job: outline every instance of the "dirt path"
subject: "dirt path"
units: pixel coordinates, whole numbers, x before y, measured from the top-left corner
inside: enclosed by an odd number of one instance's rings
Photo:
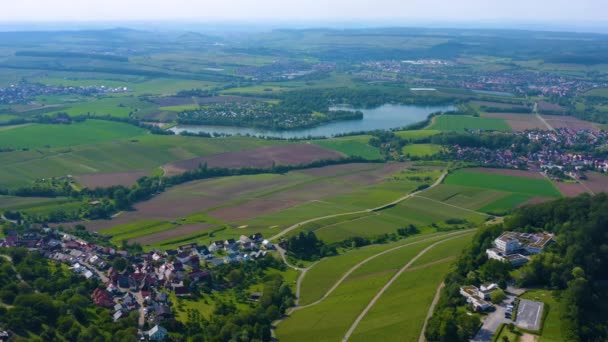
[[[287,228],[273,236],[268,239],[270,240],[275,240],[304,225],[313,222],[325,219],[343,216],[363,213],[367,213],[377,211],[387,208],[391,207],[407,199],[417,195],[442,183],[443,179],[447,176],[447,172],[444,171],[440,177],[431,185],[428,188],[411,193],[404,196],[396,200],[378,207],[374,208],[357,211],[323,216],[310,219],[297,223]]]
[[[334,291],[356,270],[368,262],[378,257],[391,252],[398,249],[416,244],[423,243],[438,237],[432,237],[402,245],[391,248],[369,257],[360,262],[348,270],[320,299],[312,303],[307,305],[294,308],[294,311],[310,307],[321,303]],[[448,238],[446,237],[455,236],[451,238],[455,238],[460,237],[471,233],[471,229],[466,231],[460,231],[440,236]],[[447,239],[443,239],[442,241]]]
[[[413,258],[404,266],[383,286],[357,318],[343,337],[342,341],[348,341],[348,340],[359,324],[366,315],[376,303],[384,293],[413,263],[427,252],[437,245],[459,237],[460,236],[455,236],[437,242],[432,244],[420,252]]]
[[[427,313],[421,332],[419,336],[418,342],[425,342],[425,334],[427,325],[429,320],[433,314],[435,307],[437,304],[439,300],[440,296],[442,290],[445,286],[444,282],[442,282],[437,289],[431,305]]]
[[[395,250],[401,248],[415,244],[425,242],[440,237],[440,238],[454,236],[453,238],[457,238],[473,232],[475,230],[473,229],[449,233],[444,235],[436,236],[406,244],[398,246],[392,248],[378,253],[369,257],[350,268],[323,296],[322,298],[310,304],[303,306],[299,306],[300,295],[301,291],[301,285],[306,274],[318,261],[306,268],[298,268],[289,264],[281,252],[285,252],[284,250],[277,246],[277,248],[282,257],[285,264],[293,268],[302,272],[298,278],[296,288],[296,295],[295,306],[288,309],[283,317],[273,322],[271,331],[273,338],[277,326],[294,312],[306,308],[319,304],[322,302],[335,290],[357,269],[366,263],[380,256]],[[433,263],[422,265],[418,267],[428,266]],[[446,261],[442,259],[441,261]]]
[[[533,111],[534,111],[536,117],[546,126],[548,130],[552,131],[556,131],[555,130],[538,112],[538,103],[535,102]]]
[[[416,197],[439,203],[445,205],[465,211],[473,213],[478,214],[485,216],[491,216],[486,213],[480,212],[451,204],[444,202],[440,201],[430,198],[422,196],[414,196]]]

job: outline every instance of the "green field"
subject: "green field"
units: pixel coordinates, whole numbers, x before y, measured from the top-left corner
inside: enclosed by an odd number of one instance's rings
[[[426,129],[424,130],[418,130],[398,131],[394,132],[396,135],[404,139],[412,141],[415,141],[428,138],[434,135],[440,134],[442,132],[439,130]]]
[[[350,341],[417,341],[429,308],[438,286],[449,269],[451,262],[446,261],[434,265],[403,273],[388,289],[362,320],[351,337]]]
[[[131,137],[143,134],[146,130],[131,125],[115,122],[96,120],[86,120],[88,121],[65,125],[59,124],[53,125],[37,124],[24,126],[9,130],[0,131],[0,146],[15,148],[28,148],[61,147],[72,146],[97,143]]]
[[[276,332],[279,339],[289,341],[335,341],[340,340],[359,314],[374,296],[399,269],[426,247],[442,238],[434,239],[399,248],[371,260],[357,269],[324,300],[318,304],[297,311],[279,325]],[[350,252],[351,258],[341,256],[335,261],[330,258],[314,266],[305,277],[302,286],[303,303],[310,303],[322,296],[326,290],[322,291],[314,285],[319,283],[323,289],[328,289],[353,265],[373,254],[379,246],[373,246]],[[447,266],[441,269],[438,265],[448,265],[444,263],[431,266],[434,272],[423,272],[431,278],[419,277],[421,281],[414,281],[415,289],[408,297],[422,295],[428,303],[424,306],[417,302],[418,310],[403,310],[404,305],[410,307],[404,297],[399,299],[399,305],[404,312],[411,312],[416,318],[419,314],[424,318],[438,284],[447,271]],[[402,292],[404,285],[399,282],[410,272],[406,272],[389,289],[374,308],[381,308],[380,315],[384,315],[384,305],[379,305],[389,294]],[[369,317],[365,317],[355,334],[363,327],[364,331],[371,329],[364,323]],[[408,333],[418,336],[419,330],[408,329]],[[414,325],[422,327],[422,323],[417,320]],[[413,283],[408,279],[403,284]],[[372,326],[376,321],[372,315]],[[318,271],[313,270],[322,264]],[[427,290],[430,296],[427,301]],[[309,290],[311,294],[304,294]]]
[[[314,143],[326,148],[335,150],[350,156],[358,156],[370,160],[382,159],[382,156],[377,148],[369,145],[368,142],[371,136],[357,136],[355,137],[349,137],[329,139],[313,141]]]
[[[186,104],[184,105],[179,105],[171,106],[159,107],[159,110],[170,111],[175,112],[190,111],[199,109],[199,106],[195,104]]]
[[[428,128],[434,130],[463,132],[467,130],[506,131],[510,131],[511,129],[509,125],[504,120],[493,118],[477,117],[462,115],[442,115],[435,118],[434,123]]]
[[[485,173],[463,170],[459,170],[450,174],[444,181],[445,184],[489,189],[507,192],[525,194],[523,195],[550,197],[557,198],[561,197],[560,192],[556,189],[552,183],[544,179],[536,179]]]
[[[43,141],[33,136],[23,136],[20,132],[25,129],[32,129],[37,134],[48,129],[62,131],[67,130],[66,135],[57,135],[56,140],[64,144],[75,140],[80,144],[85,141],[105,139],[119,134],[123,135],[122,139],[64,148],[7,152],[0,154],[0,187],[14,187],[30,183],[34,179],[103,172],[115,172],[145,170],[153,170],[166,163],[174,161],[195,158],[201,156],[278,144],[284,144],[284,142],[244,137],[212,138],[203,138],[179,136],[164,136],[148,134],[129,138],[124,138],[124,134],[135,131],[139,135],[143,130],[133,126],[111,122],[88,120],[82,124],[101,123],[100,127],[124,128],[124,131],[104,131],[98,136],[87,136],[84,131],[70,130],[78,125],[64,126],[29,125],[9,130],[0,131],[0,139],[10,139],[14,137],[22,144],[27,143],[33,145],[48,144],[48,140]],[[88,135],[93,132],[88,129]]]
[[[442,146],[434,144],[412,144],[402,147],[402,154],[407,155],[414,157],[425,157],[434,155],[442,151]]]
[[[491,213],[503,213],[516,207],[524,203],[532,198],[532,196],[524,194],[515,193],[504,197],[479,209],[481,211]]]
[[[301,288],[300,305],[307,305],[321,298],[340,277],[344,275],[346,271],[365,259],[388,249],[425,239],[435,238],[435,240],[440,238],[441,233],[434,233],[425,235],[417,236],[384,245],[371,245],[349,251],[334,257],[323,259],[308,271],[302,282]]]

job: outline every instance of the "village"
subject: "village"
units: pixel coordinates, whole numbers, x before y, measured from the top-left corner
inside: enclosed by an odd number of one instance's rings
[[[7,104],[11,105],[20,104],[26,104],[37,96],[62,95],[80,95],[85,96],[114,93],[125,93],[131,90],[126,87],[112,87],[101,85],[80,86],[50,85],[35,83],[22,82],[17,84],[12,84],[7,87],[0,88],[0,104]]]
[[[169,332],[160,324],[173,315],[171,297],[191,297],[191,290],[195,284],[211,280],[213,268],[228,263],[255,261],[266,256],[267,252],[275,247],[258,232],[249,236],[242,235],[238,240],[230,239],[214,242],[209,246],[200,246],[195,243],[180,246],[176,249],[133,254],[125,250],[121,250],[85,241],[71,234],[45,226],[38,229],[33,228],[24,233],[10,232],[4,239],[0,239],[0,248],[25,247],[31,252],[39,252],[47,258],[65,264],[75,273],[87,279],[98,279],[101,285],[90,294],[95,305],[109,309],[115,322],[137,311],[139,335],[142,340],[159,341],[165,340]]]
[[[473,69],[466,69],[467,65],[446,60],[430,60],[403,61],[395,60],[379,60],[362,62],[361,67],[352,71],[352,74],[369,81],[415,80],[415,85],[423,87],[455,87],[469,89],[475,91],[505,92],[514,95],[541,95],[547,97],[563,97],[582,93],[590,89],[606,86],[606,83],[593,81],[579,77],[562,75],[546,72],[540,72],[532,73],[524,71],[507,69],[498,71],[481,71]]]
[[[608,141],[608,131],[593,131],[584,129],[576,130],[565,128],[559,128],[554,131],[535,130],[511,133],[516,136],[522,137],[527,141],[526,148],[503,148],[469,147],[455,145],[450,148],[450,153],[458,159],[490,166],[507,168],[526,169],[533,171],[543,171],[550,177],[554,179],[585,179],[584,171],[608,172],[608,159],[597,156],[592,152],[597,148],[605,145]],[[577,153],[572,151],[582,151],[580,150],[590,151]]]

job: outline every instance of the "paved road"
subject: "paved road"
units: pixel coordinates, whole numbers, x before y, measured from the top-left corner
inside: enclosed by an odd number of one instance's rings
[[[507,299],[499,305],[495,305],[496,311],[489,313],[483,322],[482,328],[479,330],[474,339],[470,340],[473,342],[485,342],[492,341],[492,338],[499,326],[504,323],[513,323],[512,319],[505,318],[506,305],[513,301],[516,295],[507,292]]]
[[[413,258],[394,275],[380,290],[368,304],[367,306],[361,313],[353,323],[341,341],[348,341],[348,340],[359,324],[362,320],[375,304],[384,293],[401,275],[404,272],[418,259],[428,251],[437,245],[459,237],[459,236],[449,238],[445,239],[432,244],[420,252]]]
[[[428,321],[431,317],[438,302],[442,290],[445,286],[444,282],[442,282],[437,289],[431,305],[428,311],[418,340],[420,342],[425,342],[425,334]]]
[[[378,207],[374,208],[357,211],[336,214],[323,216],[310,219],[297,223],[285,229],[273,236],[268,239],[271,240],[275,240],[300,227],[306,224],[317,221],[325,219],[349,215],[356,214],[364,213],[368,213],[381,210],[395,205],[424,191],[428,189],[432,188],[442,183],[443,179],[447,176],[447,172],[444,172],[434,183],[427,188],[422,190],[417,191],[404,196],[396,200]]]

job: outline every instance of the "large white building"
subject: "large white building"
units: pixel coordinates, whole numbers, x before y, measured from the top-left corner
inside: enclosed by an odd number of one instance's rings
[[[553,239],[554,235],[547,233],[538,233],[532,234],[528,233],[506,232],[494,240],[494,248],[487,249],[486,252],[488,258],[510,263],[514,266],[519,266],[525,264],[529,259],[528,255],[539,254]]]

